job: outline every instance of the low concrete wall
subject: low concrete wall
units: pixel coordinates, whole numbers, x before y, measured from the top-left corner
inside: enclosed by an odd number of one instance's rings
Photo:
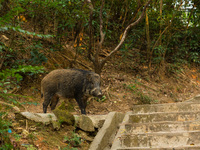
[[[126,122],[127,124],[129,119],[130,114],[132,114],[132,112],[128,112],[126,113],[121,126],[120,127],[118,133],[116,135],[114,141],[113,139],[113,143],[111,149],[112,150],[118,150],[118,148],[121,148],[121,139],[122,133],[123,135],[126,130],[125,127]]]
[[[110,112],[107,116],[103,126],[99,131],[95,137],[93,141],[90,146],[89,150],[102,150],[106,148],[109,144],[110,138],[111,140],[112,135],[116,133],[119,125],[122,121],[125,115],[125,114],[117,112]]]

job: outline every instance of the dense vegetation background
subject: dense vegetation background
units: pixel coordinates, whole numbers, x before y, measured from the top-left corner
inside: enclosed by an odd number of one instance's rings
[[[124,61],[136,58],[133,54],[137,54],[138,60],[135,64],[145,64],[150,71],[169,71],[173,68],[185,64],[199,64],[199,29],[199,9],[200,5],[198,1],[169,0],[165,1],[152,0],[145,11],[144,9],[145,1],[139,0],[130,0],[120,1],[116,0],[106,1],[98,1],[60,0],[56,1],[24,0],[3,0],[0,5],[1,9],[0,27],[1,37],[1,56],[0,69],[4,70],[7,68],[17,68],[22,65],[32,65],[32,66],[45,64],[47,61],[53,61],[53,67],[61,66],[64,67],[71,67],[76,63],[76,60],[80,55],[87,59],[87,58],[93,62],[93,67],[99,74],[103,67],[98,65],[99,61],[108,56],[115,49],[122,39],[125,29],[131,24],[137,21],[142,14],[143,19],[139,20],[138,24],[130,27],[123,43],[119,49],[121,56]],[[71,46],[72,54],[64,52],[67,58],[63,57],[66,61],[66,64],[61,64],[50,57],[57,51],[62,53],[66,46]]]
[[[122,70],[126,72],[131,70],[136,73],[146,70],[150,78],[156,77],[162,80],[163,76],[168,77],[174,76],[185,68],[195,67],[199,69],[200,61],[200,0],[100,0],[23,0],[1,0],[0,3],[0,94],[0,100],[17,104],[16,97],[24,97],[21,95],[12,94],[20,89],[22,85],[32,82],[39,78],[40,74],[53,69],[60,68],[68,68],[73,67],[92,70],[100,74],[104,71],[105,66],[110,66],[117,61]],[[0,131],[7,133],[10,126],[1,120],[2,128]],[[5,141],[6,136],[1,136],[0,142]],[[0,115],[5,117],[5,112]]]

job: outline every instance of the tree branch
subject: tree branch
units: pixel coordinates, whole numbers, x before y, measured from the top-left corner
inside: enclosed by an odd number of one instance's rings
[[[121,40],[114,50],[110,52],[108,56],[102,60],[101,67],[103,67],[103,66],[110,57],[118,50],[125,40],[128,30],[132,27],[136,25],[141,21],[144,16],[146,9],[150,3],[151,1],[152,0],[148,0],[148,1],[145,5],[141,15],[139,17],[134,23],[132,23],[128,26],[127,27],[124,32]]]
[[[167,30],[171,25],[176,14],[174,14],[171,19],[169,24],[162,32],[161,34],[160,32],[160,34],[152,49],[152,52],[158,44],[160,40],[162,37],[162,36]],[[177,12],[182,5],[183,3],[183,1],[177,9]]]
[[[101,5],[99,18],[100,20],[100,40],[98,46],[98,48],[95,55],[95,61],[98,61],[99,54],[100,50],[101,50],[105,35],[103,32],[103,24],[102,13],[104,5],[104,0],[101,0]]]
[[[85,0],[88,4],[89,10],[90,8],[90,12],[89,27],[89,41],[88,56],[89,60],[91,60],[94,64],[95,61],[91,54],[92,52],[92,27],[93,13],[94,8],[92,3],[91,0]]]
[[[162,36],[167,30],[171,25],[176,14],[176,12],[172,17],[169,24],[160,34],[153,47],[150,53],[149,59],[150,57],[149,64],[149,71],[151,67],[151,60],[152,58],[151,57],[155,48],[158,44],[160,40],[162,37]],[[180,5],[177,9],[177,12],[182,5],[183,3],[182,1]]]
[[[17,112],[20,112],[20,109],[16,106],[2,101],[0,101],[0,104],[8,106],[12,108]]]

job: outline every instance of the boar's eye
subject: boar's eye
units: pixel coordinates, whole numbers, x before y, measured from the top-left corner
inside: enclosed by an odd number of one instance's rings
[[[90,86],[93,87],[94,85],[93,81],[92,83],[91,81]]]

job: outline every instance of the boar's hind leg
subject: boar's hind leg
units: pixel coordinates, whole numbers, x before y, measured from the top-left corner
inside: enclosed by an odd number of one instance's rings
[[[44,95],[43,109],[43,112],[46,113],[47,112],[47,108],[51,101],[52,97],[52,95],[45,94],[47,95]]]
[[[58,95],[54,95],[51,101],[50,108],[51,106],[51,110],[54,110],[59,100],[59,96]]]

